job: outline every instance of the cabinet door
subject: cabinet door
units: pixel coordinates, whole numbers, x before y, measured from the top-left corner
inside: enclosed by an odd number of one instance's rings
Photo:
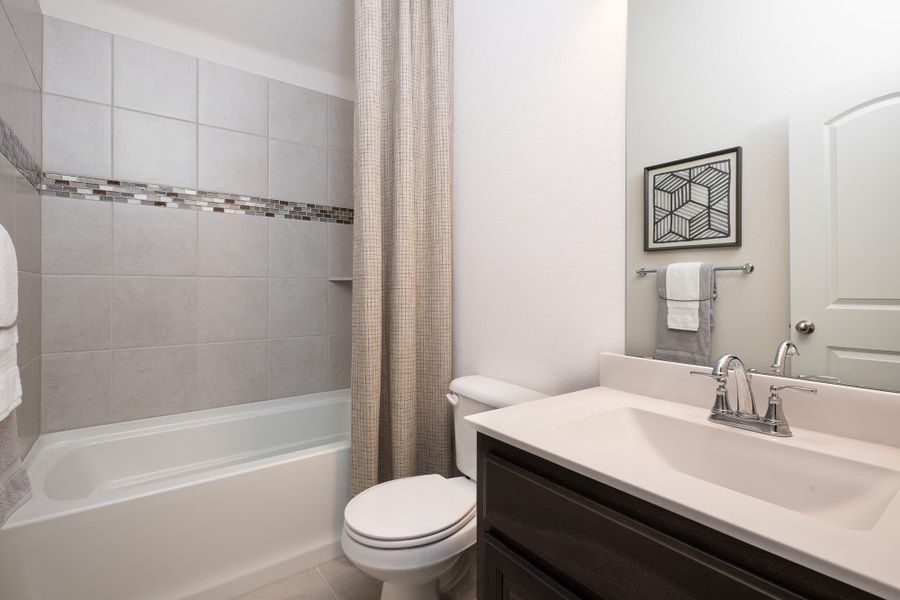
[[[497,541],[489,536],[484,540],[483,566],[482,570],[483,580],[480,584],[479,600],[578,600],[575,596],[547,577],[533,566]]]

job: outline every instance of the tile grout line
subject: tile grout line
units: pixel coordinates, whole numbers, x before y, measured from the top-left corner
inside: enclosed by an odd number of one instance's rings
[[[318,565],[315,568],[316,572],[324,583],[326,587],[331,594],[335,600],[341,600],[330,584],[327,579],[321,571]]]

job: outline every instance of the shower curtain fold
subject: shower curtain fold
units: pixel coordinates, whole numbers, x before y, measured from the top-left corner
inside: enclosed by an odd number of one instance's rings
[[[424,473],[452,474],[452,410],[444,397],[451,377],[452,335],[451,321],[452,39],[452,0],[356,0],[355,7],[357,98],[354,144],[354,264],[352,370],[352,447],[351,492],[357,493],[381,481]]]

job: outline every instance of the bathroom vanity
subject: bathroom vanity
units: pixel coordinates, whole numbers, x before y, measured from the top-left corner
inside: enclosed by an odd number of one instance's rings
[[[760,549],[483,434],[479,436],[478,472],[479,476],[478,582],[480,600],[606,598],[643,600],[655,598],[680,599],[797,599],[860,600],[878,597]]]
[[[900,597],[900,447],[883,422],[897,422],[897,404],[869,389],[857,392],[871,396],[848,399],[846,387],[821,385],[816,400],[796,396],[784,402],[795,436],[779,438],[708,422],[713,395],[709,385],[691,377],[687,366],[605,354],[601,362],[601,386],[477,415],[466,420],[478,431],[478,554],[480,599],[751,599],[756,598],[845,600]],[[819,420],[819,415],[849,401],[856,404],[859,417]],[[754,386],[763,389],[778,378],[754,376]]]

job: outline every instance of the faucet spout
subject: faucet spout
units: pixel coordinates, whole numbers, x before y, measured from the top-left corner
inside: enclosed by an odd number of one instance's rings
[[[712,370],[712,375],[718,377],[727,377],[729,370],[734,370],[736,377],[737,398],[735,415],[739,417],[748,417],[759,418],[750,382],[750,376],[747,371],[743,362],[738,356],[730,354],[725,354],[717,360]]]
[[[781,376],[785,375],[788,357],[800,355],[799,350],[795,344],[791,340],[786,340],[781,342],[776,352],[775,357],[771,366],[771,370],[773,374]]]

